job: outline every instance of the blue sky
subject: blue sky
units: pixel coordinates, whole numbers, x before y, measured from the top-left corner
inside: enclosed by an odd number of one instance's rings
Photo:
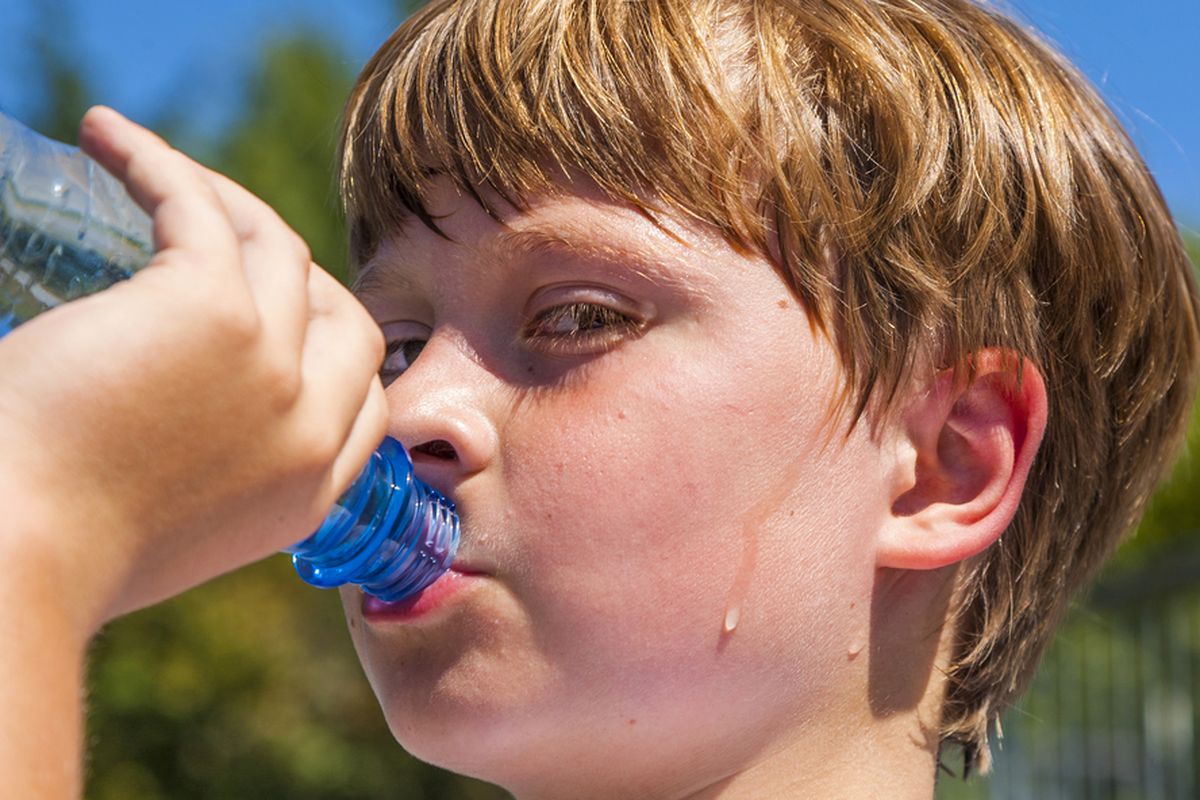
[[[357,70],[398,22],[392,0],[214,0],[185,3],[156,0],[61,0],[98,100],[115,106],[137,118],[153,118],[156,108],[177,93],[204,100],[203,117],[217,127],[235,111],[246,72],[262,39],[308,25],[339,41],[348,65]],[[1200,229],[1200,0],[1010,0],[1007,8],[1040,28],[1099,86],[1140,147],[1177,216],[1192,230]],[[0,53],[0,106],[19,116],[32,105],[26,59],[20,47],[6,46]],[[7,44],[26,36],[36,0],[0,0],[0,29]]]

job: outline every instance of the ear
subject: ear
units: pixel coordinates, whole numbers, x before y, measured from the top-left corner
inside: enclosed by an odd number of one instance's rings
[[[975,377],[968,386],[956,380],[951,369],[938,374],[929,390],[905,408],[898,433],[891,511],[877,541],[876,560],[879,567],[919,570],[934,569],[961,561],[986,549],[1005,531],[1016,511],[1032,462],[1043,437],[1047,415],[1046,389],[1040,372],[1028,361],[1009,351],[990,349],[971,354]]]

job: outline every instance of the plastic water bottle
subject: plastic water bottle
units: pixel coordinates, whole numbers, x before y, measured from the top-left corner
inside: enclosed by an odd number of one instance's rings
[[[107,288],[145,266],[152,256],[152,222],[128,195],[122,184],[76,148],[43,137],[0,112],[0,337],[48,308]],[[409,597],[432,583],[448,568],[459,543],[459,523],[452,501],[414,477],[409,457],[397,440],[386,439],[316,532],[288,549],[299,575],[314,586],[331,587],[353,582],[369,593],[388,601]]]

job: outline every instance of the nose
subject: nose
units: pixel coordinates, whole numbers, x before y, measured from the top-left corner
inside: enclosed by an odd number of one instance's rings
[[[462,480],[485,469],[494,459],[498,449],[497,429],[489,409],[489,400],[495,394],[494,378],[471,354],[465,345],[448,336],[435,335],[403,374],[394,380],[386,389],[389,410],[388,433],[402,443],[411,455],[417,476],[447,494]]]

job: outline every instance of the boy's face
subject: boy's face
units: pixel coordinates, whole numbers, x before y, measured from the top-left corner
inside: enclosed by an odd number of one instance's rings
[[[875,533],[889,508],[882,453],[860,424],[849,437],[827,415],[841,381],[835,356],[774,270],[761,258],[739,255],[708,227],[666,216],[664,232],[631,208],[604,201],[588,190],[537,199],[527,213],[510,212],[503,227],[444,183],[429,200],[448,241],[415,221],[381,247],[359,280],[359,295],[397,348],[385,366],[393,434],[412,450],[417,474],[454,498],[462,515],[461,569],[477,574],[450,580],[409,609],[367,604],[357,590],[342,590],[354,642],[396,737],[418,757],[517,789],[533,780],[622,778],[644,786],[716,779],[730,762],[810,736],[816,742],[865,711],[863,661],[848,655],[867,635]]]

